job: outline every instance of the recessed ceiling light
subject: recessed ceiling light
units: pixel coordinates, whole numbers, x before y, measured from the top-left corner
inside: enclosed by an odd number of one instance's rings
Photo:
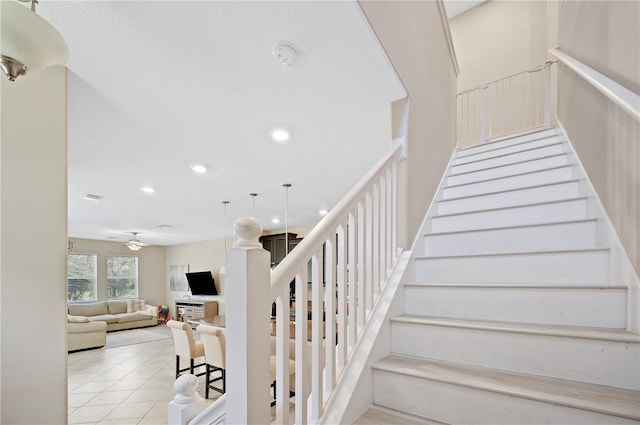
[[[83,199],[85,200],[94,201],[99,201],[103,199],[101,196],[92,194],[86,194]]]
[[[271,132],[271,137],[277,142],[281,143],[285,142],[289,139],[290,135],[289,135],[288,131],[287,131],[283,129],[276,129]]]
[[[318,211],[321,216],[324,216],[328,214],[328,210],[324,209],[322,209]]]
[[[191,169],[196,173],[197,173],[201,174],[206,172],[207,171],[207,167],[203,165],[199,164],[193,164],[195,165],[191,165]]]
[[[155,191],[156,190],[152,187],[148,186],[141,186],[140,188],[143,192],[148,193],[154,193]]]
[[[280,222],[279,218],[273,218],[272,221],[272,223],[276,224],[279,223],[280,223]]]
[[[174,226],[166,224],[165,224],[161,224],[156,227],[164,229],[168,228],[172,228]]]

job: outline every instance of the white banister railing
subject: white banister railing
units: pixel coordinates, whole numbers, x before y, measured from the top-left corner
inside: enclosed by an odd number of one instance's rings
[[[181,424],[260,423],[299,424],[316,423],[322,415],[325,404],[335,388],[382,289],[401,251],[397,244],[398,192],[398,166],[403,146],[399,141],[345,197],[305,237],[274,270],[270,270],[269,255],[257,240],[263,228],[254,218],[239,219],[233,227],[238,240],[227,256],[226,333],[226,393],[204,410],[200,406],[201,400],[188,388],[189,396],[180,397],[169,404],[170,423]],[[275,420],[269,417],[269,353],[275,351]],[[273,301],[276,306],[274,351],[269,340],[269,314]],[[295,280],[295,321],[290,320],[290,283]],[[290,385],[290,359],[294,361],[294,383]],[[289,398],[295,392],[292,418]],[[196,376],[178,378],[189,384]]]
[[[551,67],[554,62],[546,62],[544,64],[528,70],[486,83],[479,87],[462,92],[457,95],[457,134],[458,144],[462,147],[485,143],[491,139],[537,128],[549,127],[551,119]]]
[[[276,423],[290,423],[289,386],[288,369],[291,345],[294,345],[295,375],[294,419],[296,424],[315,423],[322,415],[324,406],[335,386],[372,308],[397,257],[397,176],[401,144],[397,144],[295,248],[271,273],[271,299],[276,301],[275,336],[276,354]],[[290,324],[289,285],[295,278],[295,335],[289,335]],[[311,335],[307,335],[310,321]]]
[[[640,122],[640,96],[574,58],[566,54],[555,48],[547,50],[565,65],[626,112]]]

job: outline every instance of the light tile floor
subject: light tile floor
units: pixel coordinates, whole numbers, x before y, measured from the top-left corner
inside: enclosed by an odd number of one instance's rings
[[[68,360],[68,424],[167,424],[167,406],[174,396],[175,353],[172,339],[156,341],[113,348],[105,348],[69,353]],[[204,377],[200,377],[199,394],[204,398]],[[220,395],[212,390],[209,400],[209,404]]]

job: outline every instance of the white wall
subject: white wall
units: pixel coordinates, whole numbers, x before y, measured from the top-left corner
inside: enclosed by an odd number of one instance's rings
[[[561,66],[559,73],[559,118],[568,134],[635,268],[636,274],[640,271],[640,123],[622,111],[566,67]],[[640,92],[640,3],[623,1],[585,1],[581,2],[565,2],[559,11],[559,32],[560,50],[572,56],[636,93]]]
[[[107,300],[107,271],[106,267],[107,257],[111,255],[138,256],[138,297],[146,300],[147,304],[155,305],[166,304],[164,287],[166,282],[165,269],[165,247],[147,246],[136,252],[130,250],[121,242],[102,241],[72,238],[73,246],[72,253],[97,254],[97,300]]]
[[[399,196],[406,201],[406,211],[402,212],[400,225],[405,227],[398,232],[407,236],[401,243],[406,249],[410,246],[431,203],[455,146],[455,109],[456,75],[447,41],[446,32],[441,21],[438,3],[434,1],[423,2],[364,1],[360,4],[409,94],[408,113],[402,105],[396,106],[395,111],[403,116],[396,119],[395,136],[403,133],[396,127],[399,122],[406,120],[408,141],[407,151],[408,159],[401,165],[405,174],[399,178],[407,181],[407,192]]]
[[[545,62],[547,55],[547,43],[553,41],[547,39],[547,1],[488,1],[450,20],[450,26],[460,69],[457,86],[459,92],[474,88],[491,81],[535,67]]]
[[[67,422],[66,314],[67,159],[66,140],[67,101],[66,96],[66,68],[54,67],[41,72],[20,77],[12,84],[1,74],[1,162],[0,281],[1,371],[0,388],[0,422],[7,424],[62,424]]]

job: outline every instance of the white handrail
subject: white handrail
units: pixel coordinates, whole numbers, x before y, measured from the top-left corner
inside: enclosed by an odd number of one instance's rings
[[[395,143],[392,148],[271,272],[270,294],[276,305],[275,331],[276,393],[275,423],[291,423],[289,401],[290,394],[289,367],[291,344],[294,344],[295,376],[295,424],[315,423],[322,416],[325,404],[338,383],[343,370],[366,322],[398,257],[397,238],[397,164],[400,158],[402,143]],[[289,284],[295,278],[295,338],[290,340]]]
[[[461,92],[457,93],[458,96],[466,93],[474,91],[479,89],[483,89],[490,85],[500,81],[508,79],[512,77],[526,73],[538,72],[544,69],[548,66],[555,62],[549,61],[541,65],[538,65],[529,69],[511,74],[482,84],[473,88],[465,90]]]
[[[286,257],[272,270],[271,279],[271,295],[274,299],[281,291],[287,288],[290,281],[294,279],[301,266],[306,268],[306,263],[330,236],[330,232],[334,231],[341,224],[341,220],[352,210],[370,187],[372,181],[380,176],[388,164],[398,159],[402,145],[399,141],[392,148],[347,194],[303,239],[290,254]]]
[[[631,91],[602,74],[574,58],[566,54],[555,48],[552,48],[547,51],[554,56],[609,99],[637,120],[640,121],[640,96]]]

